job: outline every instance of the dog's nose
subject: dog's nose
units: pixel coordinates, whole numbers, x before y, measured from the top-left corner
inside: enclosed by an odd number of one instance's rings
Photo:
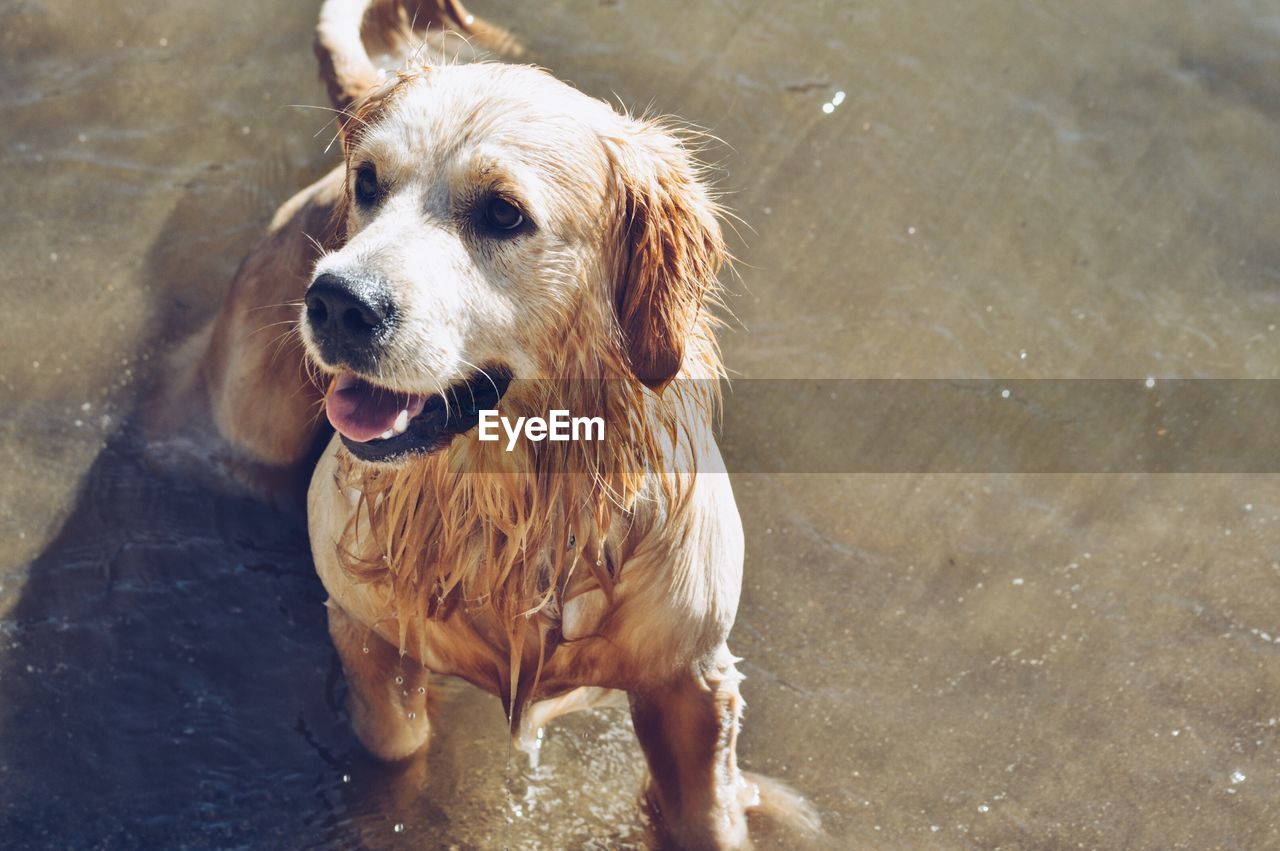
[[[325,273],[316,278],[309,287],[304,298],[307,321],[313,333],[323,342],[341,349],[351,347],[359,348],[377,342],[387,329],[392,315],[391,302],[377,285],[352,280],[333,274]]]

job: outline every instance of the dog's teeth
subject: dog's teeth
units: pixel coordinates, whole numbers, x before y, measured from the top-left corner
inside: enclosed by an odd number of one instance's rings
[[[388,429],[381,434],[378,439],[382,440],[386,440],[392,438],[396,434],[393,429]]]
[[[396,435],[404,433],[407,429],[410,417],[408,410],[401,410],[394,423],[391,430]]]

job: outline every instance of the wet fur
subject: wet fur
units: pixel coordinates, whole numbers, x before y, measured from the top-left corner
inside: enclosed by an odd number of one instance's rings
[[[393,761],[425,749],[432,730],[428,672],[458,675],[503,698],[515,734],[624,691],[651,774],[646,799],[664,840],[684,848],[750,848],[747,811],[783,813],[794,825],[812,826],[808,806],[780,785],[746,778],[736,765],[736,742],[742,709],[735,659],[724,644],[735,616],[741,580],[742,536],[738,512],[711,433],[722,371],[711,312],[724,251],[715,204],[679,136],[665,125],[621,116],[533,69],[467,65],[494,89],[539,87],[579,109],[600,140],[597,154],[564,147],[562,173],[583,183],[572,189],[600,203],[596,215],[570,209],[595,254],[579,266],[568,296],[548,316],[527,310],[513,339],[530,348],[524,372],[500,406],[509,415],[544,412],[553,407],[604,415],[608,441],[524,444],[513,454],[466,433],[442,451],[395,466],[358,463],[333,439],[315,464],[307,506],[314,558],[329,595],[330,632],[348,678],[353,729],[371,753]],[[242,480],[271,481],[307,469],[325,432],[320,414],[323,384],[298,335],[263,331],[297,319],[299,301],[318,265],[340,256],[360,227],[351,210],[347,162],[284,205],[237,275],[221,312],[191,350],[198,353],[176,400],[201,402]],[[391,77],[374,72],[360,39],[341,27],[380,19],[361,3],[330,0],[322,12],[317,44],[349,161],[361,147],[363,133],[405,110],[441,66],[412,65]],[[441,0],[435,20],[448,22],[461,6]],[[392,683],[393,673],[412,669],[412,688]],[[382,4],[402,17],[404,4]]]

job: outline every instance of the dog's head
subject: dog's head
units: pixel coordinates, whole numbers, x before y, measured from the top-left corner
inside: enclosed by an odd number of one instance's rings
[[[310,358],[335,377],[326,401],[329,418],[353,455],[367,461],[391,461],[440,448],[476,424],[477,409],[494,408],[513,378],[624,378],[660,391],[676,375],[725,251],[714,206],[685,147],[660,125],[623,116],[536,68],[477,63],[400,73],[354,108],[342,126],[347,182],[344,243],[319,261],[305,298],[301,332]]]

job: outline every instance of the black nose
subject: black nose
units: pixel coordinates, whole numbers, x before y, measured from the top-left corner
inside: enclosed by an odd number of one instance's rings
[[[333,274],[322,274],[312,282],[304,298],[308,325],[322,347],[335,349],[334,355],[363,348],[379,342],[388,330],[393,312],[391,302],[384,289],[375,283],[353,280]]]

